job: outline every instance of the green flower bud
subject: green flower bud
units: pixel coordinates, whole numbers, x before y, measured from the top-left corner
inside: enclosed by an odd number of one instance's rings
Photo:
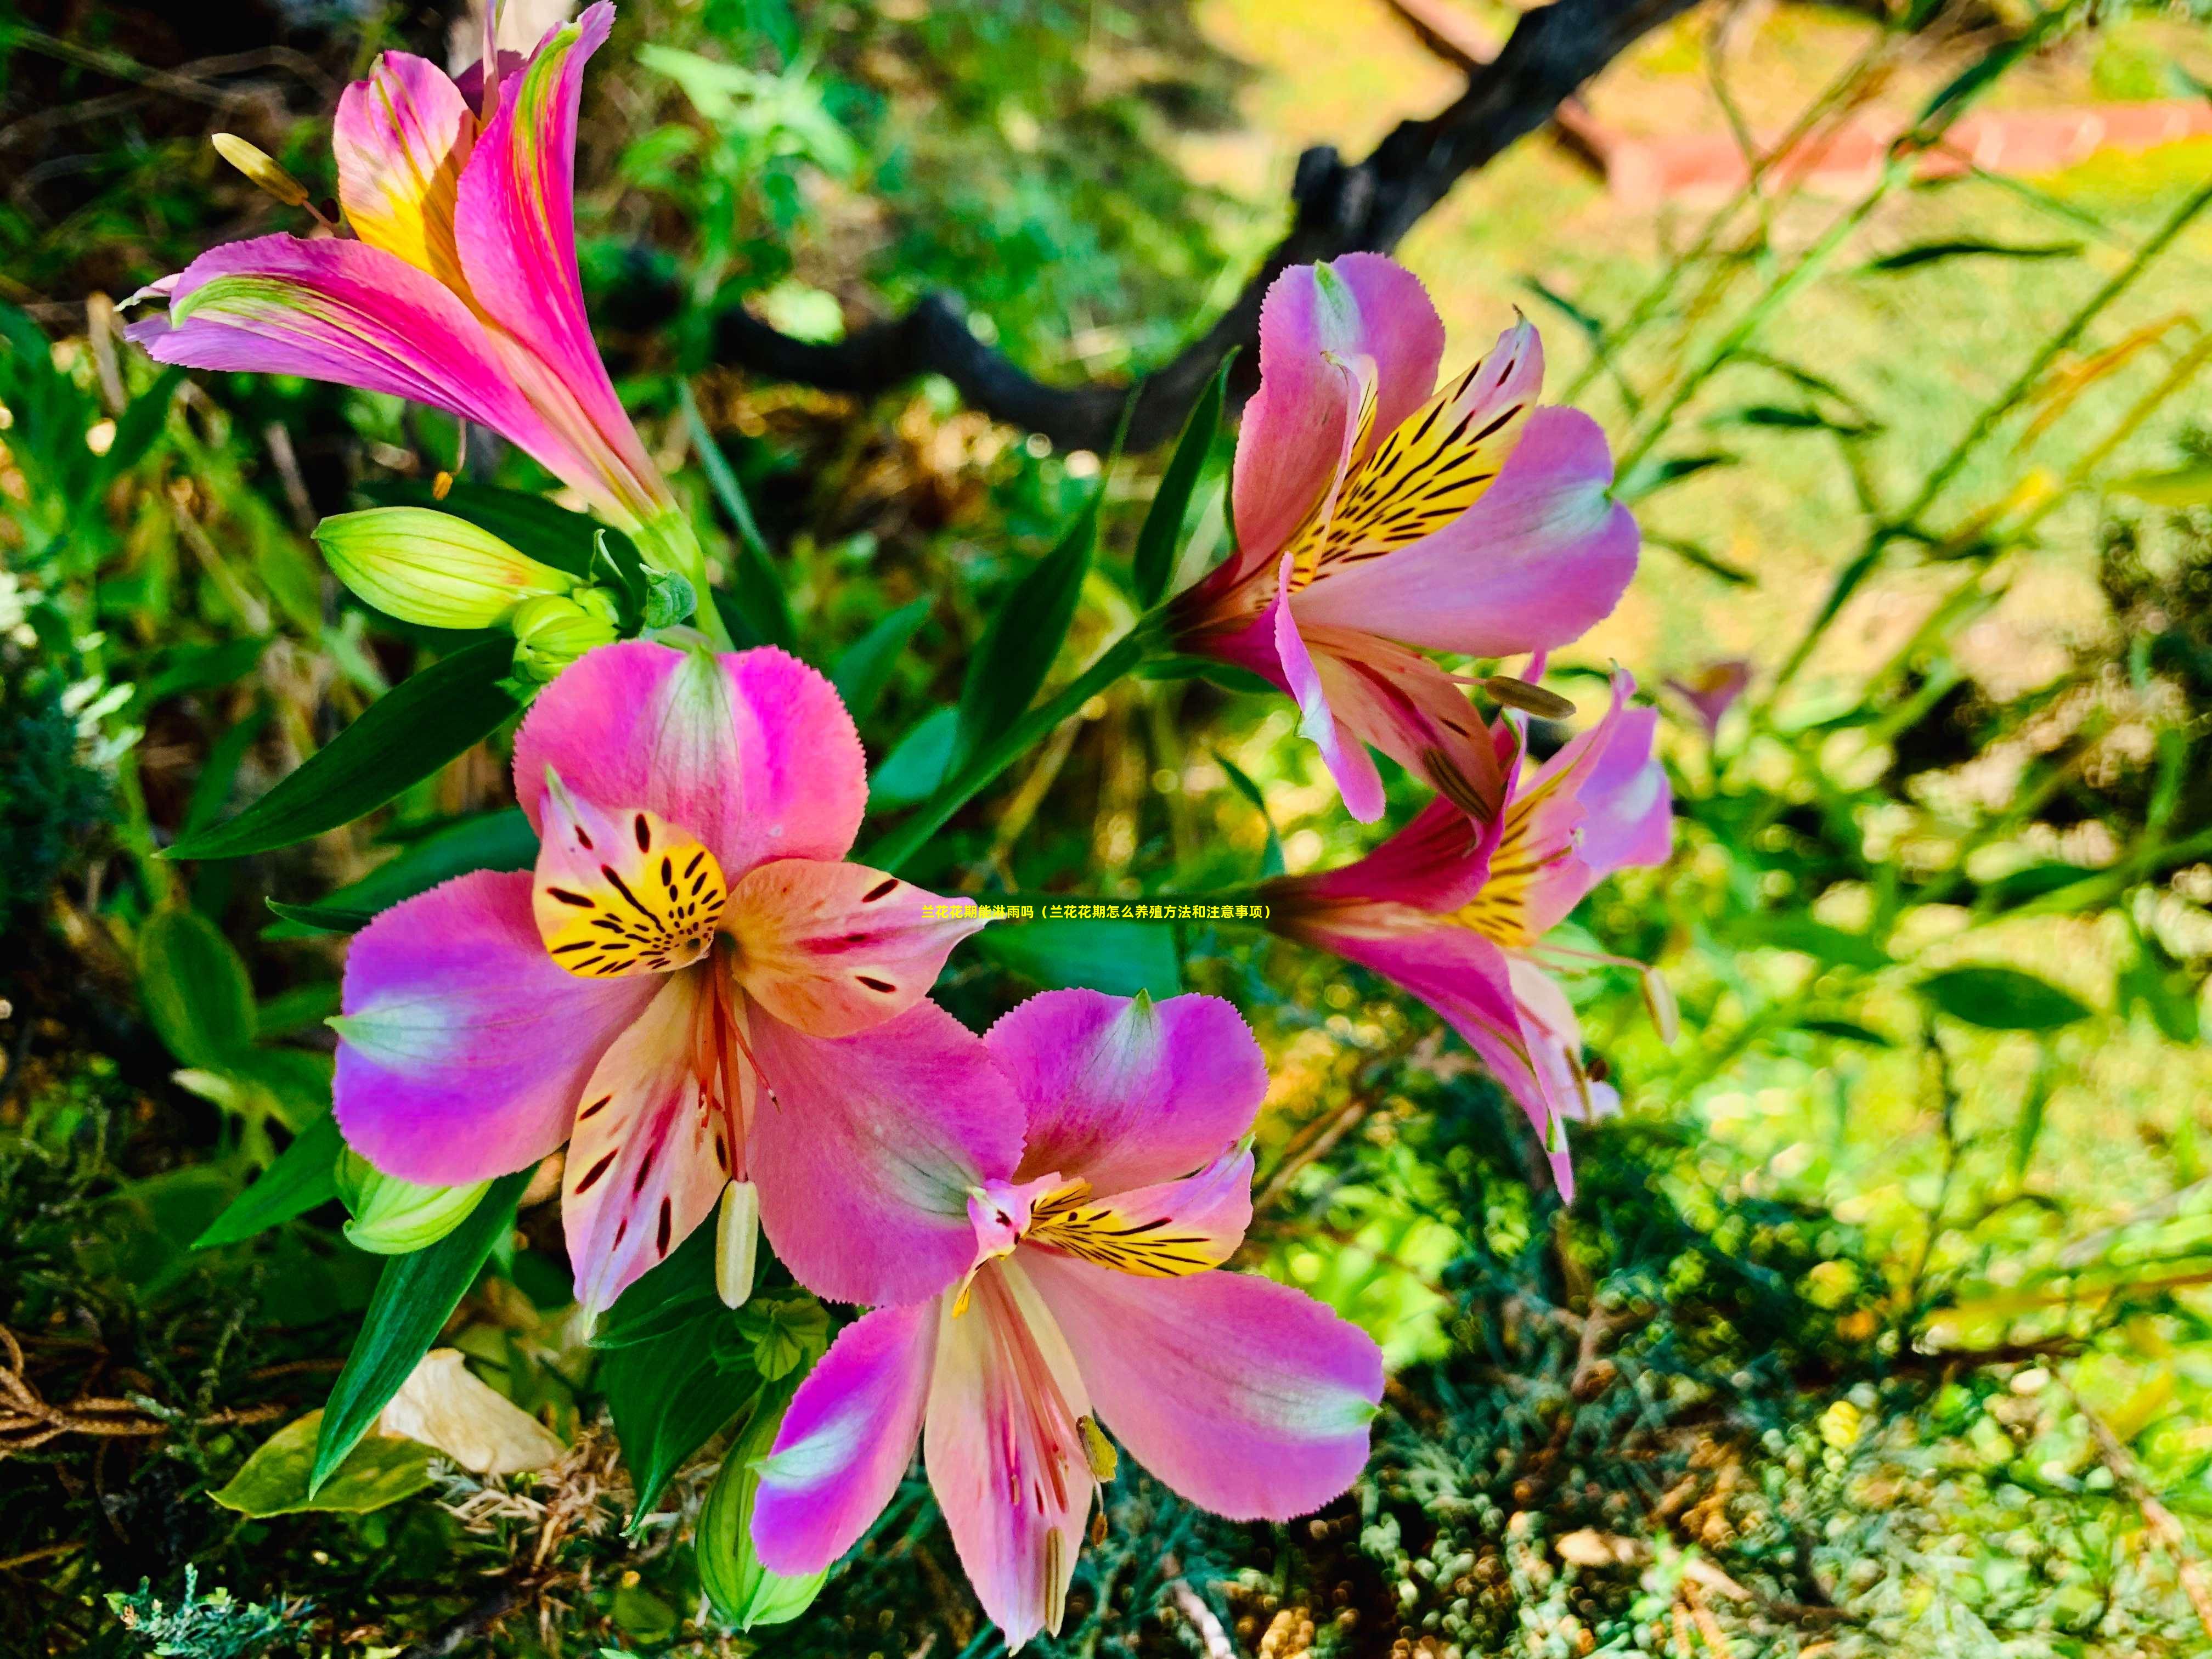
[[[549,684],[570,663],[595,647],[614,641],[620,636],[618,609],[613,596],[604,589],[586,587],[565,596],[543,597],[528,600],[516,611],[510,623],[517,640],[514,665],[519,676]]]
[[[334,572],[357,596],[399,620],[439,628],[471,630],[505,623],[526,603],[541,596],[565,594],[576,585],[576,578],[526,555],[467,520],[428,508],[403,507],[369,509],[325,518],[314,534]]]
[[[346,1238],[359,1249],[379,1255],[404,1254],[424,1248],[447,1235],[471,1212],[489,1185],[489,1182],[456,1187],[424,1186],[386,1176],[349,1146],[340,1156],[334,1173],[339,1195],[352,1216],[343,1229]]]

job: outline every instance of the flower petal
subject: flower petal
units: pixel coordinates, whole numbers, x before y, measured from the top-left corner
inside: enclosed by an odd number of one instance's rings
[[[737,944],[736,973],[745,991],[775,1018],[809,1035],[834,1038],[865,1030],[904,1012],[929,992],[953,946],[987,923],[978,908],[945,900],[863,865],[784,858],[757,866],[735,886],[723,926]]]
[[[1260,330],[1261,384],[1242,418],[1234,465],[1234,516],[1243,562],[1257,567],[1274,556],[1340,475],[1349,438],[1346,426],[1358,416],[1358,402],[1346,399],[1343,368],[1362,359],[1372,365],[1376,429],[1389,433],[1431,393],[1444,343],[1443,327],[1419,280],[1390,259],[1372,254],[1352,254],[1323,266],[1291,266],[1271,285],[1262,304]]]
[[[769,858],[839,859],[850,848],[866,805],[865,762],[853,722],[826,678],[774,647],[721,655],[636,640],[593,649],[568,668],[538,698],[516,737],[514,769],[516,796],[534,825],[543,826],[550,765],[577,798],[611,810],[645,808],[697,838],[711,851],[731,884]]]
[[[1602,433],[1591,418],[1573,409],[1546,408],[1531,416],[1510,460],[1486,494],[1454,522],[1388,556],[1340,566],[1295,598],[1299,625],[1361,631],[1419,647],[1479,656],[1509,655],[1566,644],[1611,612],[1634,572],[1640,538],[1632,515],[1609,498],[1613,463]]]
[[[1594,726],[1571,738],[1516,793],[1499,862],[1511,861],[1521,878],[1519,924],[1532,939],[1563,921],[1600,880],[1622,866],[1663,863],[1672,848],[1671,794],[1663,768],[1652,754],[1657,711],[1627,705],[1635,681],[1624,672],[1615,671],[1608,712]]]
[[[703,1093],[695,1062],[703,997],[714,994],[712,979],[695,969],[663,977],[650,1005],[607,1048],[584,1089],[563,1171],[562,1217],[578,1300],[589,1314],[609,1308],[626,1286],[661,1261],[713,1212],[731,1175],[732,1128],[724,1104]]]
[[[1380,775],[1360,733],[1337,715],[1330,702],[1328,684],[1301,635],[1290,605],[1293,556],[1286,553],[1282,562],[1277,592],[1262,619],[1272,631],[1284,678],[1301,712],[1300,732],[1317,745],[1350,815],[1362,823],[1373,823],[1382,817],[1386,804]],[[1333,676],[1340,685],[1346,684],[1343,675]]]
[[[307,240],[280,234],[226,245],[199,257],[174,281],[168,314],[133,323],[125,332],[159,362],[220,371],[290,374],[407,398],[497,430],[568,483],[585,483],[590,477],[574,449],[548,425],[514,386],[482,323],[453,292],[396,255],[362,242],[334,239]]]
[[[643,809],[609,811],[578,799],[549,773],[542,845],[533,873],[533,913],[549,955],[566,973],[599,978],[677,971],[698,962],[710,947],[725,912],[726,896],[720,866],[708,850],[689,834]]]
[[[1476,823],[1455,803],[1440,795],[1376,848],[1354,862],[1327,872],[1278,879],[1268,889],[1287,908],[1356,902],[1395,903],[1431,913],[1454,910],[1472,900],[1486,884],[1504,817],[1494,815],[1486,824]]]
[[[826,1570],[856,1542],[894,1495],[917,1447],[936,1350],[939,1310],[935,1299],[872,1311],[843,1330],[795,1393],[769,1457],[757,1465],[760,1480],[752,1519],[752,1539],[762,1565],[776,1573],[799,1577]]]
[[[1292,607],[1279,617],[1279,626],[1308,653],[1318,695],[1334,716],[1340,740],[1358,748],[1370,744],[1395,759],[1474,818],[1495,817],[1504,798],[1504,788],[1491,732],[1457,683],[1444,670],[1419,653],[1387,640],[1346,629],[1302,627]],[[1372,815],[1361,811],[1347,792],[1346,806],[1364,822],[1381,817],[1379,780]]]
[[[599,1055],[641,1010],[652,990],[647,983],[588,981],[565,974],[548,958],[532,919],[527,873],[483,872],[461,876],[383,912],[352,940],[345,969],[335,1087],[337,1116],[348,1142],[385,1173],[416,1182],[454,1185],[526,1168],[562,1145]]]
[[[1240,1147],[1225,1152],[1189,1177],[1097,1197],[1083,1181],[1061,1188],[1035,1203],[1023,1241],[1024,1246],[1141,1277],[1181,1277],[1217,1267],[1234,1254],[1250,1223],[1254,1159],[1249,1149]]]
[[[963,1567],[981,1603],[1015,1650],[1043,1629],[1056,1633],[1096,1487],[1079,1422],[1091,1412],[1083,1377],[1059,1327],[1019,1267],[994,1261],[979,1272],[966,1312],[954,1313],[950,1298],[941,1298],[936,1361],[925,1418],[923,1458]]]
[[[332,133],[341,201],[349,226],[364,243],[394,254],[459,294],[468,291],[454,244],[453,222],[458,182],[476,142],[477,120],[453,81],[433,64],[409,52],[381,53],[366,79],[351,83],[340,99]]]
[[[1156,1003],[1082,989],[1062,989],[1031,997],[999,1020],[984,1039],[1018,1096],[1028,1129],[1020,1178],[1054,1172],[1109,1195],[1176,1179],[1209,1163],[1250,1130],[1268,1085],[1264,1058],[1246,1023],[1230,1003],[1218,998],[1188,994]]]
[[[1147,1470],[1190,1501],[1232,1519],[1285,1520],[1320,1507],[1349,1486],[1364,1467],[1383,1380],[1380,1351],[1371,1339],[1304,1293],[1256,1276],[1218,1271],[1168,1280],[1141,1280],[1081,1262],[1024,1257],[1024,1265],[1041,1297],[1055,1315],[1102,1421]]]
[[[1313,554],[1317,581],[1415,543],[1460,517],[1485,495],[1506,465],[1534,410],[1543,377],[1543,349],[1535,329],[1524,319],[1500,335],[1494,349],[1390,429],[1346,481]]]
[[[584,67],[611,29],[614,5],[603,0],[543,40],[520,76],[501,85],[499,106],[486,125],[459,184],[455,228],[459,256],[473,299],[544,372],[542,382],[514,363],[551,417],[556,399],[568,404],[576,422],[570,437],[594,459],[607,486],[639,518],[649,517],[670,499],[617,396],[590,331],[576,262],[573,215],[574,145]]]
[[[881,1304],[933,1296],[965,1273],[974,1261],[975,1233],[967,1209],[970,1189],[1011,1174],[1020,1152],[1020,1121],[1016,1100],[981,1040],[926,999],[892,1020],[855,1036],[830,1039],[810,1036],[756,1010],[750,1041],[765,1087],[753,1112],[747,1169],[760,1191],[761,1223],[777,1254],[807,1288],[832,1299]]]

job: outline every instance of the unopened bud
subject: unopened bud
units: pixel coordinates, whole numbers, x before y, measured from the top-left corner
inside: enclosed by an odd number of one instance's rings
[[[297,208],[311,208],[311,199],[306,187],[258,147],[233,133],[219,132],[212,136],[211,143],[220,155],[258,188],[284,204]]]
[[[619,638],[619,614],[612,596],[600,588],[581,588],[568,595],[532,599],[517,609],[509,623],[516,637],[514,662],[517,673],[541,683],[550,683],[567,666],[590,650]]]
[[[325,518],[313,533],[331,568],[347,586],[370,605],[403,621],[443,629],[473,629],[496,626],[511,619],[524,604],[542,596],[564,594],[575,586],[575,577],[531,557],[465,519],[428,508],[394,506]]]
[[[448,1234],[472,1212],[488,1188],[489,1182],[456,1187],[423,1186],[386,1175],[349,1147],[340,1156],[335,1173],[339,1195],[352,1216],[343,1229],[346,1238],[359,1249],[378,1255],[407,1254],[424,1248]]]

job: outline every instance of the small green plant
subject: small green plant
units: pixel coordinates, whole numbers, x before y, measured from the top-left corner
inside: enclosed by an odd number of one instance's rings
[[[185,1565],[182,1597],[171,1607],[152,1593],[149,1582],[143,1578],[136,1592],[108,1592],[106,1602],[122,1625],[138,1639],[143,1652],[171,1659],[256,1659],[293,1645],[311,1607],[306,1601],[240,1602],[221,1586],[203,1596],[198,1594],[197,1567]]]

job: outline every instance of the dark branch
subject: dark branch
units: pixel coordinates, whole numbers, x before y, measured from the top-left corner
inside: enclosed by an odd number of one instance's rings
[[[715,358],[771,378],[866,397],[927,373],[942,374],[975,407],[1001,421],[1042,434],[1061,448],[1107,449],[1130,398],[1134,398],[1125,447],[1133,452],[1153,448],[1175,435],[1194,398],[1231,348],[1252,345],[1266,289],[1285,267],[1358,251],[1388,252],[1463,178],[1552,118],[1559,104],[1646,32],[1690,8],[1696,0],[1557,0],[1522,16],[1496,59],[1471,73],[1464,94],[1434,118],[1400,124],[1364,161],[1347,164],[1328,146],[1310,149],[1300,158],[1292,190],[1293,226],[1206,333],[1135,385],[1052,386],[1039,381],[975,337],[956,301],[942,294],[927,296],[903,316],[861,328],[836,344],[793,340],[737,306],[716,319]],[[1258,367],[1247,349],[1233,391],[1248,395]]]

